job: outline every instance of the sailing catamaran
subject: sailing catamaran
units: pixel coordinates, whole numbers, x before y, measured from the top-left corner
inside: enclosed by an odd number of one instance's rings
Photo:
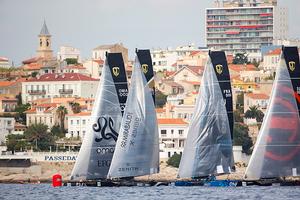
[[[116,178],[133,177],[153,174],[159,172],[159,145],[157,121],[154,103],[151,91],[146,79],[142,71],[142,67],[145,74],[147,65],[141,65],[140,57],[136,57],[135,65],[133,71],[130,88],[123,118],[116,146],[115,152],[113,156],[111,165],[108,174],[108,178]]]
[[[111,162],[112,157],[115,149],[115,145],[117,140],[127,97],[128,89],[124,63],[121,53],[108,53],[103,69],[93,110],[91,116],[91,125],[90,130],[83,139],[83,142],[74,167],[71,174],[71,180],[77,181],[98,180],[106,178]]]
[[[300,108],[300,69],[298,47],[283,47],[279,67],[277,68],[276,77],[273,87],[272,93],[266,115],[264,120],[251,158],[244,177],[248,180],[253,180],[274,179],[269,182],[276,182],[278,178],[300,176],[300,120],[299,116]],[[280,182],[284,184],[281,180]]]
[[[197,100],[194,115],[189,127],[187,139],[180,164],[178,176],[181,178],[190,178],[197,180],[209,177],[213,175],[228,174],[234,169],[234,163],[232,147],[233,123],[233,117],[232,96],[229,72],[225,54],[224,52],[216,51],[210,51],[208,60],[201,83],[200,91]],[[174,185],[190,185],[186,182],[178,181]],[[217,186],[218,186],[219,182],[208,182]],[[228,184],[231,182],[222,182],[222,184]],[[204,183],[202,180],[198,184]],[[190,184],[194,185],[195,182]]]

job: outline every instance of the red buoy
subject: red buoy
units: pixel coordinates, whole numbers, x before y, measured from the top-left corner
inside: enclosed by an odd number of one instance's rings
[[[58,187],[62,186],[62,176],[59,174],[55,174],[54,176],[53,174],[52,181],[52,186],[54,187]]]

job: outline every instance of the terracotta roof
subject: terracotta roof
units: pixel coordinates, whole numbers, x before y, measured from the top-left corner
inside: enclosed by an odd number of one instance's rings
[[[165,71],[165,75],[167,76],[171,76],[175,74],[177,72],[171,71]]]
[[[104,64],[104,60],[98,59],[100,60],[92,60],[95,62],[99,64],[99,65],[103,65]]]
[[[52,73],[50,74],[46,74],[42,75],[39,77],[32,78],[26,81],[27,82],[40,82],[57,81],[100,81],[97,79],[95,79],[85,75],[78,73],[66,73],[60,74],[56,73]]]
[[[158,124],[171,124],[184,125],[189,124],[182,119],[180,118],[160,118],[162,119],[158,119]]]
[[[166,110],[162,108],[157,108],[155,109],[157,113],[164,113]]]
[[[15,82],[13,81],[0,81],[0,87],[5,87],[15,84]]]
[[[192,51],[190,54],[190,56],[193,56],[199,54],[197,53],[201,53],[201,51]]]
[[[190,69],[191,71],[198,75],[199,75],[203,74],[204,68],[205,67],[199,66],[187,66],[186,68]]]
[[[2,100],[7,101],[19,101],[15,98],[5,97],[0,97],[0,101],[4,101]]]
[[[68,116],[90,116],[91,114],[91,112],[79,112],[81,113],[71,114],[66,115]]]
[[[266,55],[280,55],[281,53],[281,48],[277,48],[277,49],[272,50],[267,53]]]
[[[41,64],[35,63],[29,63],[31,64],[27,64],[22,67],[24,70],[40,70],[42,66]]]
[[[9,58],[2,57],[0,57],[0,61],[6,61],[7,63],[8,59]]]
[[[45,107],[46,108],[51,107],[55,107],[59,104],[55,103],[43,103],[45,104],[40,104],[35,107]]]
[[[38,61],[44,59],[41,57],[35,57],[22,61],[23,64],[27,64],[34,63]]]
[[[177,66],[177,62],[176,62],[170,66],[175,67]]]
[[[269,99],[269,96],[265,94],[261,93],[256,94],[252,93],[248,93],[247,95],[246,93],[246,96],[252,99]]]
[[[229,67],[229,69],[237,72],[246,71],[258,71],[258,69],[252,64],[242,65],[244,64],[230,64]]]

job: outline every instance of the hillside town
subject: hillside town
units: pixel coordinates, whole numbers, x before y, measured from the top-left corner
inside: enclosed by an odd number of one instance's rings
[[[250,155],[256,139],[267,108],[281,54],[281,45],[292,45],[300,47],[300,41],[288,39],[287,34],[287,9],[277,6],[277,0],[261,1],[260,5],[237,5],[235,1],[215,1],[215,7],[206,9],[206,47],[198,47],[193,44],[183,44],[177,47],[162,49],[151,49],[151,54],[155,76],[156,100],[156,110],[158,122],[161,159],[167,159],[176,154],[182,154],[187,135],[189,123],[193,117],[195,104],[199,91],[203,74],[208,58],[208,50],[225,50],[230,73],[233,98],[235,124],[234,129],[234,144],[241,153]],[[20,152],[78,152],[85,134],[89,134],[90,120],[105,58],[106,52],[121,52],[124,60],[129,84],[134,61],[129,55],[129,49],[121,43],[107,44],[95,44],[95,48],[90,50],[90,58],[83,59],[79,49],[72,46],[62,46],[56,50],[52,48],[51,43],[60,35],[52,35],[45,20],[36,39],[37,48],[29,51],[36,51],[35,56],[23,60],[21,66],[14,66],[8,57],[0,57],[0,151],[2,155],[20,154]],[[249,13],[248,18],[244,17],[243,13]],[[246,162],[241,156],[238,161]]]

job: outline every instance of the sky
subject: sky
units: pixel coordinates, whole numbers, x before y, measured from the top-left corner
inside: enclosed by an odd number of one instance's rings
[[[129,50],[129,57],[133,57],[135,48],[165,48],[194,43],[197,46],[205,46],[205,8],[213,7],[213,0],[47,0],[0,0],[0,55],[8,58],[17,66],[21,64],[21,61],[35,56],[38,43],[38,35],[41,29],[44,19],[52,36],[52,48],[55,54],[59,51],[59,47],[63,45],[68,45],[79,49],[83,58],[90,58],[92,54],[92,49],[100,45],[106,44],[123,43]],[[300,38],[300,16],[297,17],[300,0],[279,0],[279,5],[287,7],[289,11],[289,38]]]

